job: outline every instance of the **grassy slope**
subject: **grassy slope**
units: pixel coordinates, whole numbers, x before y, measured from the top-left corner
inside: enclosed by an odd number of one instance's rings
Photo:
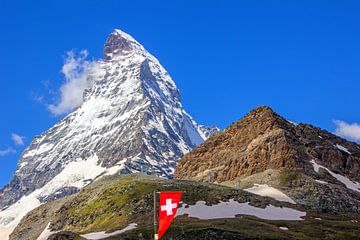
[[[200,200],[206,201],[209,204],[213,204],[233,198],[240,202],[250,202],[253,206],[264,207],[269,204],[277,206],[282,206],[287,205],[268,198],[264,198],[245,192],[228,187],[184,181],[172,181],[149,177],[139,176],[130,176],[126,177],[115,177],[107,178],[96,183],[83,190],[80,194],[72,198],[70,202],[63,205],[52,221],[52,229],[57,230],[64,229],[79,232],[90,232],[108,230],[112,230],[122,228],[133,222],[147,224],[151,225],[152,221],[153,201],[153,191],[184,191],[182,201],[188,204],[193,204]]]
[[[115,176],[105,178],[92,184],[78,194],[49,205],[58,206],[44,214],[44,209],[49,209],[48,204],[40,207],[32,212],[26,217],[21,225],[16,231],[22,235],[13,234],[13,239],[22,240],[26,236],[39,234],[38,230],[34,234],[34,230],[39,229],[31,219],[42,219],[43,225],[51,222],[51,229],[59,231],[67,231],[75,233],[85,233],[99,231],[112,231],[124,228],[131,223],[136,223],[140,226],[134,230],[109,239],[151,239],[152,231],[153,191],[173,191],[180,190],[185,192],[182,201],[188,204],[193,204],[201,199],[209,204],[217,203],[221,200],[225,201],[232,198],[240,202],[250,202],[252,206],[263,207],[269,204],[276,206],[282,206],[295,207],[286,203],[280,203],[274,200],[253,195],[249,193],[229,187],[185,181],[172,181],[156,178],[136,175],[123,177]],[[318,213],[308,212],[309,217],[304,221],[267,221],[248,216],[239,217],[234,219],[210,220],[205,221],[183,217],[176,218],[173,224],[163,239],[304,239],[360,239],[360,224],[349,220],[355,218],[359,220],[360,216],[345,216],[321,215],[322,220],[316,220],[312,218],[319,215]],[[76,239],[68,234],[63,234],[62,238],[58,235],[52,239]],[[286,226],[290,230],[284,231],[279,229],[280,226]]]

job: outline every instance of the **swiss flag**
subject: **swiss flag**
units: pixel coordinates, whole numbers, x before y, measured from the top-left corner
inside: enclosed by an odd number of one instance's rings
[[[169,227],[174,217],[175,217],[180,200],[181,200],[182,192],[161,192],[160,195],[159,217],[158,234],[158,239],[160,239],[164,234]]]

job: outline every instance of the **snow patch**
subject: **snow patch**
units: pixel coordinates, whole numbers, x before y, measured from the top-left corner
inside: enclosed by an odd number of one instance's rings
[[[44,230],[37,239],[38,240],[47,240],[49,236],[50,237],[53,234],[57,233],[59,231],[56,231],[52,232],[49,227],[50,225],[50,223],[48,223],[48,224]]]
[[[328,182],[320,180],[318,180],[316,179],[315,181],[322,184],[328,184]]]
[[[311,160],[312,165],[313,163],[313,168],[316,173],[318,173],[320,168],[321,166],[322,168],[322,166],[316,163],[315,160]]]
[[[37,197],[36,197],[39,191],[38,190],[34,192],[27,196],[23,196],[19,201],[9,207],[5,210],[0,212],[0,239],[3,240],[8,240],[10,235],[15,228],[20,222],[23,217],[29,212],[37,207],[41,205],[41,204]]]
[[[89,240],[94,240],[103,239],[123,233],[127,231],[129,231],[137,228],[137,224],[136,223],[132,223],[125,227],[124,229],[120,230],[110,233],[106,233],[105,231],[101,232],[88,233],[80,236],[82,237]]]
[[[295,126],[299,125],[298,124],[292,121],[288,120],[287,119],[288,122]]]
[[[40,155],[51,150],[54,146],[53,144],[43,144],[38,147],[40,148],[27,152],[26,155],[25,153],[23,157],[28,157],[36,155]]]
[[[184,119],[185,123],[184,127],[186,132],[187,132],[188,136],[190,139],[191,143],[195,146],[202,144],[206,138],[207,137],[201,136],[199,129],[196,128],[197,125],[191,117],[184,111]]]
[[[27,164],[28,166],[28,162],[22,162],[19,166],[19,168],[22,168],[26,166]]]
[[[290,230],[286,227],[281,227],[283,226],[279,227],[280,230],[284,230],[285,231]]]
[[[86,160],[78,159],[78,161],[67,164],[63,170],[50,181],[42,191],[41,196],[47,196],[51,194],[64,187],[75,187],[80,189],[89,184],[84,180],[94,179],[105,171],[106,169],[98,165],[98,159],[97,155],[95,155]]]
[[[265,184],[254,184],[254,186],[250,188],[245,189],[243,190],[257,195],[263,196],[270,197],[276,200],[284,202],[288,202],[294,204],[296,204],[296,202],[288,196],[277,189],[269,186]]]
[[[340,150],[349,154],[350,155],[351,155],[351,151],[350,153],[349,150],[343,146],[338,144],[336,144],[336,147]]]
[[[78,159],[78,161],[67,164],[63,170],[44,186],[28,195],[23,197],[17,202],[6,209],[0,212],[0,240],[8,240],[9,235],[20,222],[23,217],[29,212],[41,205],[40,198],[56,193],[60,189],[66,187],[76,187],[80,189],[92,182],[87,180],[93,180],[100,176],[113,175],[124,166],[122,165],[116,165],[108,169],[101,167],[98,163],[98,159],[97,154],[85,160]]]
[[[289,208],[284,207],[284,208],[269,205],[264,208],[259,208],[249,205],[249,202],[244,203],[240,203],[230,198],[229,202],[221,202],[217,204],[211,206],[207,206],[205,201],[199,201],[194,205],[189,205],[187,208],[184,203],[177,211],[176,216],[181,216],[186,214],[190,217],[202,219],[206,220],[213,219],[230,218],[234,218],[238,215],[248,215],[255,216],[261,219],[270,220],[303,220],[302,217],[306,216],[306,212],[302,212],[295,209]]]
[[[357,192],[360,192],[360,183],[359,183],[339,174],[337,174],[333,172],[327,168],[323,166],[316,163],[315,160],[311,160],[311,162],[313,165],[314,170],[318,173],[320,168],[322,168],[326,170],[331,175],[346,186],[347,188]]]
[[[0,239],[3,240],[7,240],[9,239],[9,235],[11,234],[15,227],[1,227],[0,225]]]

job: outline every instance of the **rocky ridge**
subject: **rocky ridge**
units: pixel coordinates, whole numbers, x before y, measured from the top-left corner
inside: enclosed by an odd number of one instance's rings
[[[321,209],[325,212],[360,212],[360,145],[347,141],[326,131],[308,124],[296,124],[289,121],[277,114],[270,107],[259,107],[252,111],[243,118],[230,126],[220,133],[210,138],[204,143],[185,155],[178,163],[174,175],[176,179],[182,179],[231,185],[241,187],[248,187],[254,184],[268,184],[281,189],[287,193],[297,201],[313,209]]]

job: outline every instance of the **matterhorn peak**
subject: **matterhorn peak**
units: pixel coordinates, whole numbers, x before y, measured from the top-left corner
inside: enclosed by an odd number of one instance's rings
[[[146,52],[146,51],[143,46],[139,43],[131,36],[123,31],[119,29],[115,29],[108,37],[104,46],[104,61],[108,61],[120,56],[125,56],[135,52],[139,53],[143,53]]]
[[[86,97],[81,105],[57,124],[33,140],[21,156],[13,181],[0,191],[0,209],[9,205],[9,210],[0,211],[0,231],[12,231],[24,214],[43,203],[58,199],[78,191],[95,180],[107,175],[135,173],[145,173],[171,179],[177,162],[186,153],[204,141],[208,137],[217,132],[217,128],[208,128],[197,124],[190,115],[185,112],[180,101],[180,93],[171,77],[154,56],[144,49],[142,45],[129,35],[120,30],[116,30],[107,37],[104,49],[104,61],[98,61],[100,71],[92,76],[94,84],[86,90]]]

